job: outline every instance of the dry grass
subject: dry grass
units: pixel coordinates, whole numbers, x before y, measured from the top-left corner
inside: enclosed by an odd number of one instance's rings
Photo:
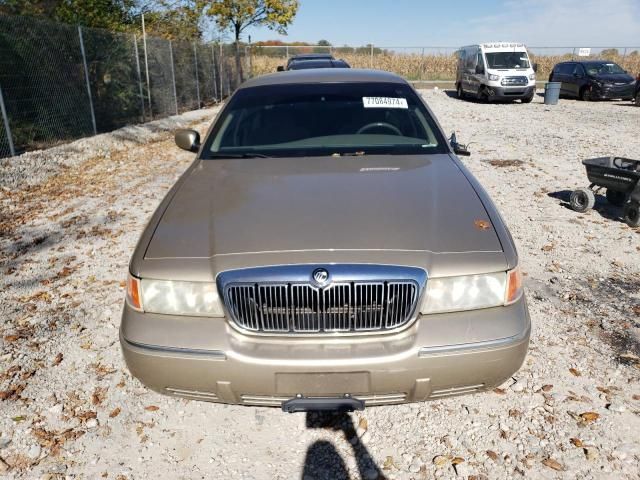
[[[387,52],[371,56],[367,54],[341,53],[336,56],[345,60],[354,68],[372,68],[390,71],[398,74],[410,80],[451,80],[455,78],[456,66],[456,59],[454,55],[443,55],[431,54],[425,55],[410,53],[391,53]],[[556,63],[572,59],[571,54],[561,55],[531,55],[532,60],[538,63],[538,79],[543,81],[547,79],[551,70]],[[252,61],[254,75],[276,72],[277,66],[286,64],[286,59],[282,57],[259,55],[254,55]],[[628,55],[624,57],[620,55],[613,55],[606,59],[615,62],[634,75],[640,73],[640,55]]]

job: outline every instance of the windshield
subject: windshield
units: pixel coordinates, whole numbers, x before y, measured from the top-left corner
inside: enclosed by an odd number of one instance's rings
[[[530,67],[529,59],[527,53],[523,51],[519,52],[503,52],[485,53],[486,58],[487,60],[488,68],[493,69],[507,69],[520,68],[525,69]]]
[[[447,153],[448,149],[433,119],[415,92],[408,85],[389,83],[322,83],[318,84],[293,84],[264,86],[241,89],[234,95],[220,116],[206,142],[203,158],[250,156],[311,156],[336,155]]]
[[[624,74],[625,72],[620,66],[614,63],[589,63],[585,65],[588,75],[613,74]]]

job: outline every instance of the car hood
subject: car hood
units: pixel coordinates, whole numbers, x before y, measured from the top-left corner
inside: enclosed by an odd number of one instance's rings
[[[609,83],[631,83],[635,81],[634,77],[628,74],[600,74],[592,77],[599,81]]]
[[[365,250],[452,252],[501,252],[501,245],[479,196],[455,162],[446,154],[432,155],[233,159],[200,160],[183,180],[158,223],[145,254],[145,259],[198,258],[264,252],[303,252]]]

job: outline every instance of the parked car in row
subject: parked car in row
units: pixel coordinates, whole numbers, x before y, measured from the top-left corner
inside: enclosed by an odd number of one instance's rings
[[[247,405],[280,406],[287,412],[315,410],[359,410],[366,406],[415,402],[490,390],[517,372],[527,353],[531,328],[515,244],[490,196],[457,156],[470,153],[452,138],[448,140],[423,98],[402,77],[383,71],[348,69],[321,69],[266,75],[246,81],[231,95],[202,142],[197,131],[183,130],[176,132],[177,146],[197,154],[192,164],[166,195],[142,234],[131,260],[120,334],[121,347],[130,372],[147,386],[164,394],[198,400]]]
[[[549,77],[549,82],[561,82],[560,92],[561,96],[577,98],[581,100],[597,100],[612,99],[633,100],[637,93],[636,81],[633,77],[616,63],[604,60],[589,60],[585,61],[568,61],[559,63],[555,65]]]
[[[485,101],[499,100],[510,101],[518,99],[525,103],[531,102],[535,94],[537,65],[531,64],[525,45],[521,43],[495,42],[468,46],[460,48],[457,53],[456,87],[458,98],[462,99],[470,97]]]
[[[277,71],[310,69],[325,68],[350,68],[350,65],[342,59],[336,59],[330,54],[319,54],[306,54],[294,55],[288,59],[286,66],[278,66]]]
[[[634,99],[636,106],[640,107],[640,74],[638,74],[636,78],[636,85],[634,95]]]

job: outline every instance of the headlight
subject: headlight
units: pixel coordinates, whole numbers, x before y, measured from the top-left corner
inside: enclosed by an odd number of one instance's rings
[[[522,293],[522,279],[519,268],[510,271],[488,274],[428,279],[426,290],[421,308],[421,314],[428,314],[478,309],[506,305],[513,303],[519,299]]]
[[[225,316],[215,283],[204,282],[192,282],[143,279],[139,280],[129,275],[129,282],[134,292],[137,285],[137,293],[130,295],[128,287],[127,302],[135,309],[153,313],[194,316],[221,317]]]
[[[535,72],[534,74],[530,74],[528,78],[529,78],[530,81],[535,81],[536,79],[536,77]]]
[[[501,78],[499,77],[501,76],[493,74],[489,74],[488,77],[489,80],[492,81],[497,81]]]

